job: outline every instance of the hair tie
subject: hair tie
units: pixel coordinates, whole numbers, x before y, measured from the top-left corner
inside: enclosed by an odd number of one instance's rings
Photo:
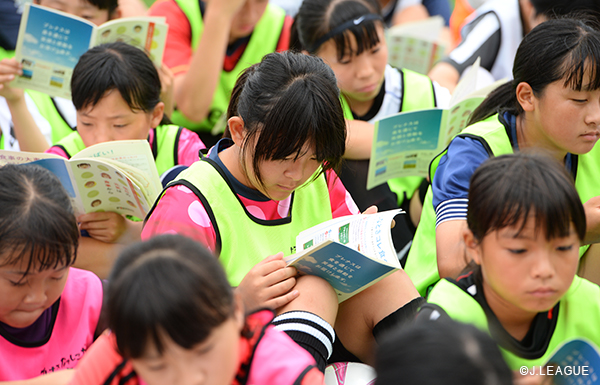
[[[369,13],[369,14],[363,15],[354,19],[349,20],[341,24],[324,35],[320,38],[310,47],[309,52],[313,53],[325,42],[331,38],[342,33],[346,30],[354,26],[361,25],[364,21],[378,20],[383,20],[380,14]]]

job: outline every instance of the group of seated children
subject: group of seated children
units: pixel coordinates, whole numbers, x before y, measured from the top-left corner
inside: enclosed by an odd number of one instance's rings
[[[169,13],[173,64],[159,72],[143,51],[124,43],[101,44],[82,55],[72,74],[72,101],[76,125],[50,146],[27,108],[30,95],[8,85],[22,71],[15,59],[0,60],[0,95],[6,98],[21,149],[41,150],[68,158],[90,145],[116,140],[148,139],[160,174],[179,164],[187,167],[163,190],[146,218],[128,218],[112,212],[97,212],[75,217],[69,196],[53,173],[34,165],[0,166],[0,370],[0,382],[31,379],[29,383],[118,384],[201,383],[322,384],[325,367],[332,362],[354,361],[373,365],[380,376],[376,383],[437,383],[457,368],[446,357],[463,354],[471,369],[460,382],[512,384],[519,368],[544,365],[561,342],[582,337],[600,345],[598,285],[576,275],[581,255],[591,258],[600,223],[600,185],[595,175],[600,163],[596,142],[600,135],[600,30],[590,19],[556,18],[537,25],[518,43],[510,80],[492,92],[470,117],[469,126],[432,162],[429,178],[401,178],[370,192],[364,188],[375,120],[399,112],[448,105],[449,92],[427,76],[389,66],[379,1],[371,0],[304,0],[294,21],[264,0],[207,1],[176,0],[156,3],[151,14]],[[395,247],[402,254],[411,246],[404,267],[341,303],[330,284],[315,275],[300,275],[282,259],[294,252],[297,233],[332,218],[403,207],[409,214],[396,218]],[[164,110],[170,81],[176,105],[173,125]],[[95,9],[114,15],[117,7],[94,3]],[[476,325],[483,333],[450,320]],[[60,103],[48,99],[56,113]],[[217,142],[203,155],[206,143]]]

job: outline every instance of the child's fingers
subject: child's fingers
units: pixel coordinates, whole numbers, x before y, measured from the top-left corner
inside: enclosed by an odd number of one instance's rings
[[[266,301],[265,306],[272,309],[277,309],[282,307],[289,303],[293,300],[297,298],[300,294],[298,290],[292,290],[282,295],[270,299],[270,300]]]
[[[121,215],[117,213],[111,212],[93,212],[95,213],[91,213],[83,214],[81,215],[77,218],[78,222],[89,222],[106,221],[112,219],[118,219],[117,216],[121,218]]]
[[[297,272],[294,267],[285,267],[275,270],[264,276],[264,287],[271,287],[281,282],[289,279],[296,276]]]
[[[294,288],[296,281],[295,277],[290,277],[266,288],[265,291],[265,298],[275,298],[284,295]]]
[[[0,74],[0,82],[1,83],[0,85],[3,85],[3,83],[7,83],[15,79],[15,75],[13,74]]]
[[[377,206],[373,205],[369,207],[362,213],[365,214],[374,214],[378,212],[378,210]]]
[[[279,253],[272,255],[269,256],[262,260],[259,264],[265,263],[276,260],[282,260],[283,258],[283,252],[279,252]]]
[[[5,59],[1,61],[0,62],[0,73],[6,73],[21,74],[22,65],[13,58],[11,59]]]

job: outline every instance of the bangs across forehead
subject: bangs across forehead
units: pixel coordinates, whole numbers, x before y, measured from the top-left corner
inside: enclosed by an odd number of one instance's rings
[[[334,84],[323,84],[317,83],[309,76],[294,80],[283,94],[269,107],[262,123],[254,122],[258,129],[252,130],[248,139],[254,143],[254,153],[257,158],[264,160],[280,160],[291,157],[299,157],[307,153],[311,153],[320,161],[340,158],[344,152],[345,137],[340,139],[340,129],[345,132],[345,125],[342,120],[335,120],[342,118],[331,112],[336,106],[341,109],[338,93]],[[323,92],[323,86],[331,87],[331,92]]]
[[[350,27],[343,32],[333,37],[337,50],[338,60],[341,60],[346,57],[360,54],[371,49],[379,44],[380,42],[377,25],[381,21],[375,20],[369,20]]]
[[[0,267],[10,266],[20,273],[22,273],[23,278],[28,275],[52,269],[56,270],[70,266],[74,262],[75,250],[69,245],[56,243],[51,245],[46,244],[43,248],[35,242],[6,248],[0,255]]]
[[[577,49],[573,50],[565,59],[564,63],[561,69],[562,73],[558,78],[564,79],[564,86],[577,91],[591,91],[600,89],[600,72],[598,67],[600,59],[600,47],[584,47],[581,45]]]
[[[523,232],[528,220],[534,219],[534,233],[538,234],[542,230],[546,240],[551,240],[557,238],[563,238],[571,235],[574,220],[569,213],[568,209],[543,205],[526,206],[518,203],[506,206],[503,211],[493,216],[492,222],[488,232],[503,229],[501,228],[511,227],[516,229],[515,237],[519,236]]]

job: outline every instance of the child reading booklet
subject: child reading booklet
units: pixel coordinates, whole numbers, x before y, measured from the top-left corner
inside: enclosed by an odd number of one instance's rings
[[[10,163],[34,163],[48,169],[57,175],[70,196],[77,215],[90,212],[111,211],[143,219],[162,188],[148,141],[144,140],[132,140],[101,143],[87,148],[78,153],[69,160],[53,154],[20,152],[0,150],[0,166]]]
[[[464,128],[471,113],[483,100],[485,96],[504,81],[498,81],[477,90],[477,76],[479,65],[479,59],[458,84],[453,94],[447,109],[436,108],[405,112],[392,115],[375,122],[374,137],[367,179],[367,190],[394,178],[409,176],[427,176],[430,161],[447,146],[450,140]]]
[[[81,55],[93,46],[116,41],[122,41],[145,50],[158,68],[161,64],[168,27],[163,18],[151,17],[136,17],[115,19],[98,26],[82,18],[49,8],[27,3],[23,13],[14,57],[23,65],[23,73],[10,84],[16,87],[36,90],[55,96],[70,98],[70,80],[73,69]]]
[[[339,302],[344,301],[395,271],[401,268],[392,240],[390,230],[395,216],[404,212],[400,209],[396,209],[373,214],[350,215],[332,219],[303,231],[296,237],[296,247],[297,253],[285,258],[289,265],[295,266],[300,273],[316,275],[328,281],[337,293]]]

